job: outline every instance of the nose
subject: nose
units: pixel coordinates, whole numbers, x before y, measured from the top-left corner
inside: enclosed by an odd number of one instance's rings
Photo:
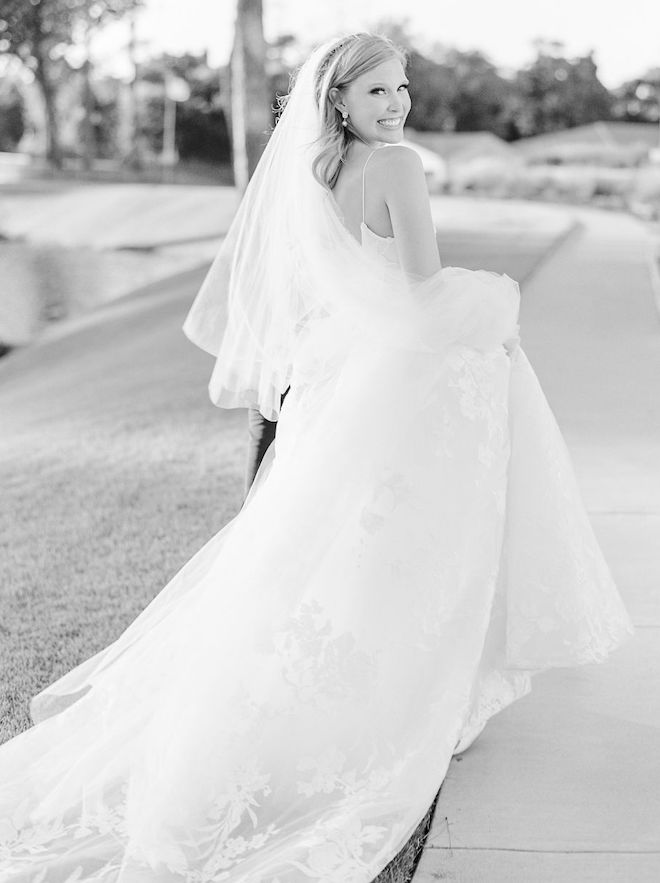
[[[388,110],[393,113],[396,112],[403,112],[403,104],[402,100],[398,94],[391,96],[390,101],[388,106]]]

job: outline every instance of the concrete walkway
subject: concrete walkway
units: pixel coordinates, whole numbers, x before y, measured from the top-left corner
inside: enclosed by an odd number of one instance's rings
[[[648,235],[641,224],[620,214],[581,210],[575,212],[582,226],[544,264],[522,291],[521,338],[571,450],[585,501],[606,556],[637,627],[637,635],[603,664],[547,672],[535,677],[533,693],[493,718],[475,745],[452,763],[440,793],[429,837],[414,879],[415,883],[443,880],[464,883],[647,883],[660,881],[660,552],[660,330],[648,262]]]

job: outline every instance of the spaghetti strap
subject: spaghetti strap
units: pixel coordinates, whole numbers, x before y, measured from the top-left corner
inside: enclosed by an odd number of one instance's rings
[[[363,167],[362,178],[362,223],[365,224],[365,173],[366,167],[373,154],[379,149],[377,148],[370,153],[365,162]]]

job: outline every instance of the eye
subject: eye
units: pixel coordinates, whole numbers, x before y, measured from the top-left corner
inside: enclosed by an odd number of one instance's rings
[[[371,94],[375,94],[387,91],[382,87],[376,87],[371,90],[370,91]],[[408,88],[409,84],[410,83],[405,83],[398,86],[399,90],[404,89],[404,90]]]

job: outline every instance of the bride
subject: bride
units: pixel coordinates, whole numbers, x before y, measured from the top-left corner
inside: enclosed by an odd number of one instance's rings
[[[301,883],[360,883],[372,880],[404,845],[434,800],[454,752],[464,750],[492,715],[530,690],[530,675],[548,667],[602,661],[632,630],[583,508],[565,445],[534,373],[517,341],[518,285],[507,276],[440,265],[421,164],[411,150],[398,144],[410,105],[404,57],[389,40],[361,32],[321,45],[303,65],[225,241],[185,322],[187,336],[217,357],[210,385],[211,398],[222,407],[254,406],[279,428],[241,512],[200,550],[115,642],[47,688],[31,703],[35,726],[0,748],[0,877],[3,881],[137,883]]]

